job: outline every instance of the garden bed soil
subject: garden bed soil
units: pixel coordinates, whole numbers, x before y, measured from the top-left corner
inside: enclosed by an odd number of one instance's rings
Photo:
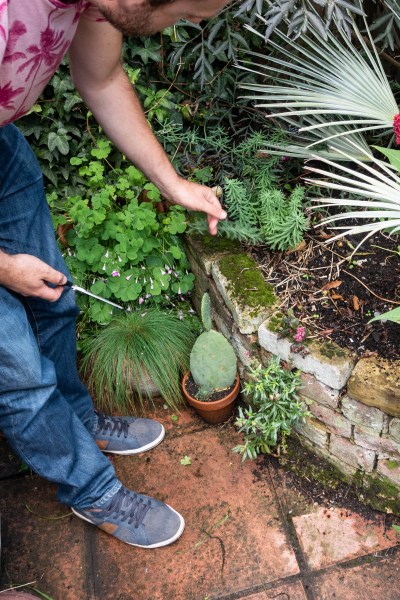
[[[267,281],[273,284],[281,302],[279,310],[283,312],[291,308],[301,324],[307,327],[312,337],[330,340],[362,357],[374,355],[393,360],[400,359],[400,323],[378,321],[368,324],[371,318],[400,306],[400,237],[381,233],[376,234],[355,250],[362,238],[347,237],[329,244],[329,235],[320,231],[309,233],[297,250],[284,253],[270,252],[265,246],[250,247],[251,253],[258,263]]]

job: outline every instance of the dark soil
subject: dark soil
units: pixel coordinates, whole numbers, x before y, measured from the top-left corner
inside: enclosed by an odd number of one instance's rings
[[[273,284],[282,303],[280,310],[284,313],[288,308],[292,308],[295,316],[310,332],[311,336],[330,340],[362,356],[377,355],[387,359],[400,359],[400,323],[376,321],[369,324],[371,318],[400,306],[400,237],[381,233],[375,234],[354,252],[361,239],[348,237],[329,244],[326,240],[330,237],[320,231],[306,236],[305,243],[299,250],[287,253],[270,253],[266,247],[255,247],[250,249],[258,263],[267,281]]]
[[[231,386],[222,390],[215,391],[203,402],[211,402],[223,399],[235,388],[236,380]],[[186,382],[185,387],[188,393],[194,398],[198,400],[203,400],[197,397],[200,388],[194,381],[190,374]]]

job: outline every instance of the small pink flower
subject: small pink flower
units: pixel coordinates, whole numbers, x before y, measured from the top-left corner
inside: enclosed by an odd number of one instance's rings
[[[400,113],[394,116],[393,124],[396,137],[396,144],[399,145],[400,145]]]
[[[304,340],[305,336],[305,327],[301,326],[298,326],[296,332],[293,337],[296,342],[301,342]]]
[[[114,270],[111,274],[113,277],[117,277],[120,276],[120,272],[118,270]]]
[[[139,305],[143,304],[144,300],[145,301],[143,297],[139,297],[138,301]]]

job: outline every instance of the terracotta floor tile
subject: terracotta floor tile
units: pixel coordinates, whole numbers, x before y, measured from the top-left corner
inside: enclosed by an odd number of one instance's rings
[[[319,569],[337,563],[389,548],[397,544],[398,536],[394,530],[385,531],[384,516],[377,515],[374,520],[366,520],[361,516],[346,509],[317,507],[313,512],[292,518],[293,522],[308,565],[311,569]]]
[[[147,417],[159,420],[164,425],[167,435],[175,436],[189,433],[196,431],[205,429],[209,427],[195,412],[191,407],[183,407],[180,412],[171,410],[160,402],[156,404],[155,408],[146,414]]]
[[[55,491],[54,487],[35,476],[27,476],[20,479],[0,483],[0,509],[2,524],[2,570],[0,582],[0,590],[8,588],[12,584],[24,584],[35,581],[34,587],[56,600],[82,600],[87,598],[85,579],[84,523],[73,516],[55,520],[54,518],[68,513],[69,509],[55,502]],[[35,514],[26,509],[26,503]]]
[[[272,587],[267,590],[243,597],[243,600],[267,600],[271,599],[278,600],[307,600],[303,585],[300,581],[290,583],[285,583]]]
[[[230,430],[208,428],[203,431],[173,439],[167,437],[163,444],[147,454],[134,457],[120,457],[114,462],[122,480],[134,489],[162,499],[181,512],[186,520],[186,530],[180,540],[171,546],[151,551],[128,547],[101,533],[95,537],[97,551],[94,564],[97,595],[103,600],[118,598],[140,600],[202,600],[207,597],[212,599],[298,573],[298,566],[293,552],[287,540],[278,517],[274,496],[266,481],[260,482],[253,476],[254,462],[241,463],[241,458],[230,450],[239,441]],[[190,457],[192,465],[184,466],[179,461],[185,456]]]
[[[400,558],[398,554],[385,560],[377,560],[372,564],[368,564],[360,565],[350,569],[344,568],[337,568],[319,576],[314,580],[313,587],[314,597],[320,600],[399,600],[400,596]]]

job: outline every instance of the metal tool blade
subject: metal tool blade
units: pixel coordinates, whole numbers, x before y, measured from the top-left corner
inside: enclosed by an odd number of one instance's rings
[[[82,293],[103,302],[113,306],[119,309],[123,310],[125,309],[121,306],[109,300],[95,294],[81,287],[76,285],[69,281],[64,285],[68,287],[69,287],[77,292]]]

